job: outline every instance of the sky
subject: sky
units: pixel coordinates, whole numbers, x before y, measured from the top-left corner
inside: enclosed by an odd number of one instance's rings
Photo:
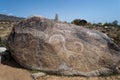
[[[26,18],[29,17],[33,15],[38,15],[43,16],[47,18],[53,19],[54,18],[56,13],[58,14],[59,20],[64,21],[70,22],[75,19],[83,19],[87,20],[87,21],[92,23],[105,22],[111,22],[115,20],[118,20],[120,23],[120,0],[0,0],[0,14],[15,15],[13,16],[24,17]]]

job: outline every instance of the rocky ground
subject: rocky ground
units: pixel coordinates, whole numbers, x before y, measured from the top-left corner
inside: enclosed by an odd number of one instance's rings
[[[30,73],[27,71],[23,69],[11,66],[6,64],[7,65],[3,64],[0,64],[0,80],[32,80],[31,76],[30,78]],[[10,62],[10,64],[11,64],[11,63]]]
[[[14,61],[12,59],[11,61],[6,61],[1,63],[3,64],[0,64],[0,80],[34,80],[31,76],[31,75],[33,72],[29,70],[27,70],[23,68]],[[36,79],[37,80],[120,80],[120,75],[107,76],[97,77],[82,77],[78,76],[74,77],[71,76],[67,77],[69,76],[64,76],[50,75],[45,75],[47,76],[43,76]]]

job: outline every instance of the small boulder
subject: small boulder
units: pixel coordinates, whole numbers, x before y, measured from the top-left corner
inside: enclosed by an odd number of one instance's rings
[[[31,75],[34,80],[35,80],[41,77],[46,76],[46,74],[42,72],[37,72],[39,73],[34,73]]]
[[[4,47],[0,47],[0,53],[2,53],[6,51],[7,49]]]
[[[2,55],[4,55],[4,53],[6,50],[6,48],[4,47],[0,47],[0,64],[2,60]]]

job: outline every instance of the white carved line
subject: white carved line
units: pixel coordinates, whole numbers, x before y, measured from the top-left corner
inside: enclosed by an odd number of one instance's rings
[[[78,52],[71,51],[67,49],[65,45],[66,41],[64,36],[60,34],[56,34],[52,35],[49,39],[49,43],[52,43],[54,39],[55,40],[57,39],[55,38],[60,39],[58,40],[62,42],[62,45],[58,53],[62,53],[60,52],[64,51],[67,58],[71,57],[70,56],[75,54],[80,55],[82,54],[78,54],[76,53]],[[84,49],[84,47],[82,43],[78,42],[74,42],[74,44],[79,44],[81,47],[81,53]]]
[[[56,38],[61,39],[63,43],[64,41],[65,43],[65,39],[63,35],[59,34],[56,34],[52,35],[49,39],[49,44],[50,42],[51,44],[52,40],[56,40]]]
[[[17,33],[28,33],[34,36],[39,37],[43,37],[44,36],[44,32],[34,29],[30,28],[26,28],[28,29],[22,29],[22,31],[20,30],[16,30]]]
[[[81,47],[81,51],[79,52],[83,52],[84,48],[84,45],[80,42],[76,41],[76,42],[73,43],[75,44],[79,44]]]
[[[57,32],[66,33],[71,33],[71,31],[69,30],[56,30]]]

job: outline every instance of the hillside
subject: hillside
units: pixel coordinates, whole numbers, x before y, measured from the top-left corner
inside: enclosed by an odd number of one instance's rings
[[[4,14],[0,14],[0,46],[5,46],[5,41],[8,35],[12,29],[13,25],[20,21],[24,19],[24,18],[13,16],[6,15]]]
[[[24,18],[13,16],[6,15],[4,14],[0,14],[0,22],[3,21],[16,22],[24,19]]]

